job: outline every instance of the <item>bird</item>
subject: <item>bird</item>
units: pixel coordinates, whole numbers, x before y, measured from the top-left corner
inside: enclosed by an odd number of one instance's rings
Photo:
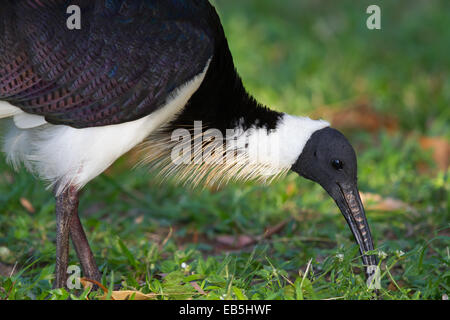
[[[171,177],[185,185],[223,185],[232,180],[241,181],[252,180],[269,183],[289,172],[320,184],[337,204],[358,244],[367,277],[372,276],[377,265],[372,236],[357,186],[357,160],[355,151],[345,136],[327,122],[275,111],[258,102],[246,89],[236,68],[220,18],[214,6],[208,0],[74,0],[69,3],[79,9],[79,28],[68,28],[68,0],[5,0],[0,8],[0,118],[6,120],[2,149],[9,164],[17,169],[22,166],[47,184],[55,196],[56,236],[55,288],[66,288],[70,238],[73,244],[85,277],[101,282],[101,275],[78,214],[80,191],[124,154],[137,147],[141,152],[141,163],[158,172],[163,179]]]

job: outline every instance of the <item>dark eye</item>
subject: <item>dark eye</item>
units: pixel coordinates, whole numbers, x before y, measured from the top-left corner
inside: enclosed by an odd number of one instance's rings
[[[331,166],[332,165],[334,169],[339,170],[343,169],[343,163],[342,161],[337,159],[333,159],[331,162]]]

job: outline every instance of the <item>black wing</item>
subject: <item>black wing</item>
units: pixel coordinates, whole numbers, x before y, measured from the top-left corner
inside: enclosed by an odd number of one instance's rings
[[[78,128],[108,125],[135,120],[151,113],[163,105],[172,91],[203,71],[208,60],[213,54],[213,37],[209,32],[207,18],[211,7],[207,1],[189,0],[152,1],[148,0],[81,0],[77,1],[55,0],[9,0],[0,7],[0,100],[5,100],[29,113],[44,116],[49,123],[63,124]],[[66,25],[67,17],[67,6],[76,3],[81,9],[81,30],[69,30]]]

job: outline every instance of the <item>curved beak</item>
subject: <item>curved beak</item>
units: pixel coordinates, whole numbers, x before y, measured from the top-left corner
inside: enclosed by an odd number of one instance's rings
[[[366,217],[364,209],[356,184],[351,183],[346,185],[342,184],[337,184],[338,192],[333,192],[332,196],[346,220],[359,246],[365,270],[366,276],[369,278],[374,275],[378,263],[375,255],[366,255],[366,252],[374,249],[373,241]]]

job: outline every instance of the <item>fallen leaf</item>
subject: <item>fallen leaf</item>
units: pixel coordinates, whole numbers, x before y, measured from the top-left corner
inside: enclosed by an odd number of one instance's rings
[[[391,281],[388,286],[388,290],[391,291],[398,291],[398,289],[396,285]],[[399,288],[401,288],[405,287],[405,282],[401,281],[403,280],[398,280],[400,281],[397,281],[397,284]]]
[[[79,279],[84,289],[90,288],[91,289],[91,291],[94,286],[95,285],[99,287],[101,289],[106,293],[108,292],[108,289],[99,282],[95,280],[83,277]]]
[[[111,294],[111,299],[114,300],[131,300],[129,299],[138,300],[153,300],[155,299],[157,295],[152,293],[148,294],[145,294],[139,291],[127,290],[123,290],[125,291],[112,291]],[[99,299],[105,300],[108,296],[107,292],[103,295],[98,297],[101,298]]]
[[[288,220],[285,220],[272,227],[267,228],[263,236],[263,238],[268,238],[275,234],[280,232],[285,226],[287,224]]]
[[[371,109],[369,102],[364,99],[360,99],[359,101],[353,102],[353,106],[337,109],[326,106],[318,108],[314,115],[328,119],[329,119],[333,126],[344,130],[361,129],[372,132],[382,129],[386,129],[388,131],[393,131],[397,130],[398,126],[397,120],[393,117],[376,112],[372,107]]]
[[[390,197],[383,198],[381,195],[372,193],[366,193],[360,192],[360,196],[364,206],[367,210],[380,211],[388,211],[407,210],[413,212],[417,211],[413,207],[406,203],[400,200]]]
[[[280,232],[284,228],[288,221],[289,220],[285,220],[275,226],[266,228],[266,229],[263,235],[256,236],[254,237],[246,235],[239,235],[235,236],[229,235],[221,235],[216,237],[216,241],[220,244],[224,245],[231,248],[238,249],[254,244],[261,240],[269,238],[275,234]]]
[[[440,137],[421,137],[419,141],[422,148],[426,150],[432,150],[433,154],[433,159],[438,166],[440,170],[447,170],[450,164],[450,144],[448,140],[444,138]]]
[[[298,192],[296,184],[292,182],[291,182],[287,185],[286,190],[286,194],[289,198],[290,197],[294,195]]]
[[[231,236],[233,235],[221,235],[217,237],[216,236],[216,241],[221,244],[230,247],[237,248],[241,248],[249,245],[255,242],[255,239],[249,236],[245,235]]]
[[[136,224],[140,224],[144,221],[144,217],[145,216],[141,215],[137,217],[136,217],[134,221]]]
[[[194,281],[190,282],[190,283],[200,294],[204,295],[208,294]]]
[[[21,197],[20,200],[21,205],[30,213],[35,213],[35,210],[33,206],[29,200],[25,198]]]
[[[121,291],[112,291],[110,296],[111,300],[130,300],[131,298],[135,300],[154,300],[157,295],[152,293],[148,294],[145,294],[139,291],[127,290]],[[84,288],[88,288],[92,289],[93,285],[97,286],[105,293],[98,297],[104,301],[109,295],[109,290],[98,281],[86,278],[81,278],[80,281]]]

